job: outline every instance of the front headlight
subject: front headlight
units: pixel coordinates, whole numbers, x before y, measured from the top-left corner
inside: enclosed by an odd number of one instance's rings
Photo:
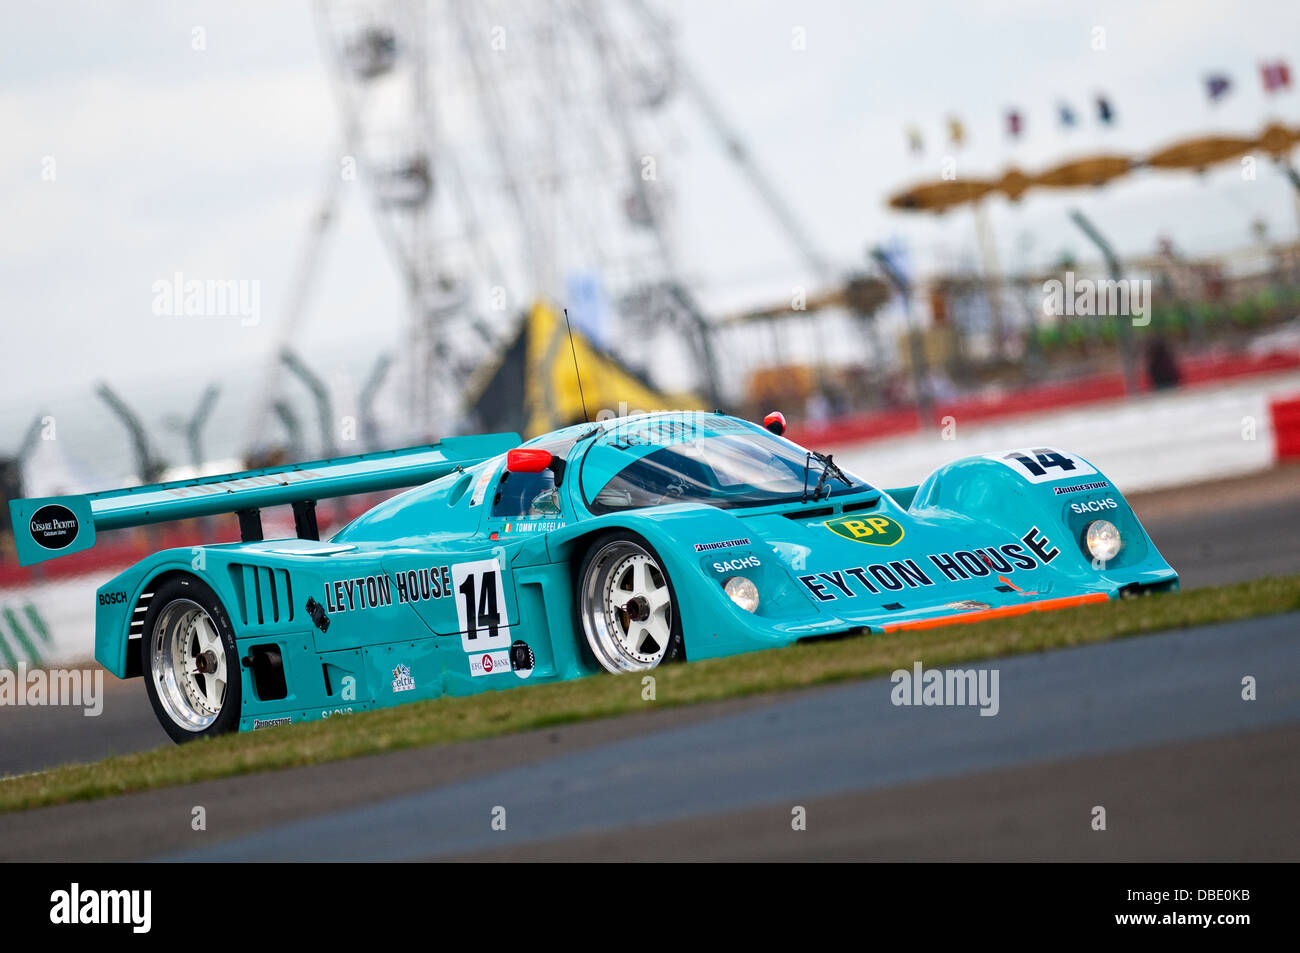
[[[735,576],[726,580],[724,584],[724,590],[736,605],[745,610],[752,613],[756,611],[759,603],[759,594],[756,585],[748,578],[741,576]]]
[[[1113,559],[1119,552],[1122,546],[1121,536],[1116,526],[1111,522],[1104,520],[1097,520],[1088,524],[1085,534],[1085,544],[1088,551],[1095,560],[1102,562],[1107,562]]]

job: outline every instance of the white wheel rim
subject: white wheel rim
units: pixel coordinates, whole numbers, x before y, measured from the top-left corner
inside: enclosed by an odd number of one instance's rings
[[[160,702],[174,723],[190,731],[200,731],[211,725],[221,713],[225,700],[228,676],[225,650],[215,625],[206,610],[191,600],[177,599],[169,603],[160,614],[151,637],[151,672]]]
[[[652,669],[661,662],[669,646],[673,628],[672,599],[666,575],[651,555],[635,543],[621,541],[607,545],[590,562],[583,584],[583,624],[589,645],[598,662],[609,672],[632,672]]]

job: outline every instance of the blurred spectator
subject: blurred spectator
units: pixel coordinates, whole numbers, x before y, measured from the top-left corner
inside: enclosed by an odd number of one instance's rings
[[[910,401],[909,386],[905,376],[900,372],[895,371],[888,376],[883,386],[882,390],[885,406],[891,408],[902,406]]]
[[[805,407],[805,419],[812,423],[822,422],[830,418],[832,414],[831,402],[824,390],[818,389],[808,396]]]
[[[1153,389],[1167,389],[1177,387],[1181,380],[1181,373],[1172,349],[1163,335],[1154,335],[1146,347],[1147,368]]]
[[[950,401],[956,398],[957,390],[946,374],[936,369],[931,369],[926,379],[925,385],[932,401],[938,403]]]

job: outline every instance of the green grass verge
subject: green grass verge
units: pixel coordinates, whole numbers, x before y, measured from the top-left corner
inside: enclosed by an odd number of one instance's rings
[[[982,622],[911,632],[801,645],[656,670],[656,700],[644,701],[640,678],[603,676],[457,698],[450,697],[322,721],[152,750],[0,781],[0,812],[105,797],[268,770],[308,765],[388,751],[481,738],[592,719],[643,712],[658,706],[680,706],[882,675],[921,660],[929,667],[1105,641],[1129,636],[1300,610],[1300,575]]]

